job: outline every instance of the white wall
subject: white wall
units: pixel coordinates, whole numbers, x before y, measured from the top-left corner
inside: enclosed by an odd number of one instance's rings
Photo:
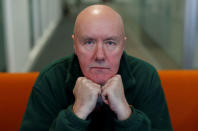
[[[26,72],[30,71],[35,62],[44,48],[48,40],[51,36],[59,22],[61,18],[62,12],[61,5],[62,1],[60,0],[31,0],[33,9],[32,11],[33,31],[32,36],[33,34],[33,42],[34,40],[33,46],[34,44],[33,48],[29,54],[28,59],[26,63],[23,71]]]
[[[5,27],[5,38],[6,44],[7,64],[8,68],[7,66],[8,71],[13,72],[18,71],[22,71],[24,66],[24,64],[27,60],[30,49],[30,45],[29,28],[28,8],[28,1],[26,0],[4,0],[3,3],[4,7]]]
[[[3,0],[4,13],[5,33],[5,39],[7,66],[7,72],[20,72],[29,71],[32,65],[37,58],[44,47],[47,41],[58,24],[61,17],[61,0],[7,0]],[[33,47],[31,49],[31,43],[33,43]]]

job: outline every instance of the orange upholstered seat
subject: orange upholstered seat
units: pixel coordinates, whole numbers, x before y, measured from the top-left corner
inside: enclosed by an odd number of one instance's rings
[[[26,108],[26,106],[29,96],[31,92],[32,87],[38,75],[38,73],[32,73],[14,74],[4,73],[0,73],[0,130],[3,131],[18,131],[20,126],[21,121],[23,117],[24,112]]]
[[[160,74],[161,81],[165,94],[168,105],[169,111],[171,118],[174,130],[177,131],[198,131],[198,70],[184,70],[182,71],[178,70],[176,71],[159,71],[159,76]]]
[[[177,131],[198,131],[198,71],[183,71],[179,70],[175,71],[169,71],[159,71],[159,73],[162,83],[168,105],[169,110],[174,130]],[[0,73],[0,126],[0,130],[5,131],[15,131],[19,130],[20,125],[26,106],[33,85],[39,73],[22,73],[14,74],[4,73]]]

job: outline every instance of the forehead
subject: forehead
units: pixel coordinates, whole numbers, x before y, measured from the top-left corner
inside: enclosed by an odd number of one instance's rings
[[[87,18],[86,20],[82,21],[82,22],[78,27],[78,31],[75,33],[78,33],[79,36],[84,37],[120,37],[122,35],[123,31],[123,30],[119,22],[114,20],[108,19],[95,19],[95,20]]]

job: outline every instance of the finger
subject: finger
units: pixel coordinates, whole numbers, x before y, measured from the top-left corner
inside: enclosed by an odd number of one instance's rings
[[[100,91],[101,94],[101,86],[99,85],[94,84],[90,83],[86,84],[88,85],[88,87],[95,89],[99,91]]]
[[[81,86],[81,82],[83,78],[84,77],[78,77],[76,81],[76,82],[75,86],[73,90],[73,92],[74,96],[77,89],[77,87],[78,89],[80,84]]]
[[[103,100],[105,103],[105,104],[109,105],[108,99],[108,95],[106,91],[107,90],[103,90],[101,95]]]
[[[121,78],[121,75],[120,74],[116,74],[115,77]]]
[[[109,86],[111,82],[111,77],[105,84],[103,87],[108,87]]]
[[[83,77],[79,77],[78,76],[77,81],[80,81],[85,78]]]
[[[100,90],[100,85],[97,84],[92,82],[92,81],[84,77],[84,79],[82,81],[83,85],[87,86],[85,87],[95,88],[99,88]]]
[[[100,88],[96,88],[98,89],[98,95],[101,95],[101,89]]]
[[[117,79],[114,77],[116,77],[118,76],[114,76],[112,77],[106,82],[104,86],[108,87],[113,84],[111,83],[114,82],[114,79]]]
[[[109,104],[107,96],[100,95],[102,96],[102,100],[103,100],[105,104],[109,105]]]
[[[109,84],[104,84],[106,85],[102,86],[101,87],[102,92],[108,88],[109,86]]]
[[[98,84],[89,79],[85,77],[88,83],[89,83],[98,88],[101,88],[101,85]]]
[[[121,78],[122,77],[118,74],[114,76],[109,80],[112,81],[119,81]]]
[[[114,80],[118,81],[122,81],[122,79],[121,75],[117,74],[114,79]]]
[[[94,83],[90,83],[95,87],[101,89],[101,85]]]

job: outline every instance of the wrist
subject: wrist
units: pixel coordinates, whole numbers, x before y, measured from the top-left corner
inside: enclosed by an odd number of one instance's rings
[[[82,110],[84,109],[76,107],[75,104],[74,104],[72,108],[73,113],[78,117],[81,119],[86,120],[87,116],[85,112],[85,111]]]
[[[122,106],[119,111],[119,113],[117,113],[117,116],[118,120],[125,120],[129,118],[131,116],[132,112],[132,111],[129,105],[127,104],[123,106]]]

